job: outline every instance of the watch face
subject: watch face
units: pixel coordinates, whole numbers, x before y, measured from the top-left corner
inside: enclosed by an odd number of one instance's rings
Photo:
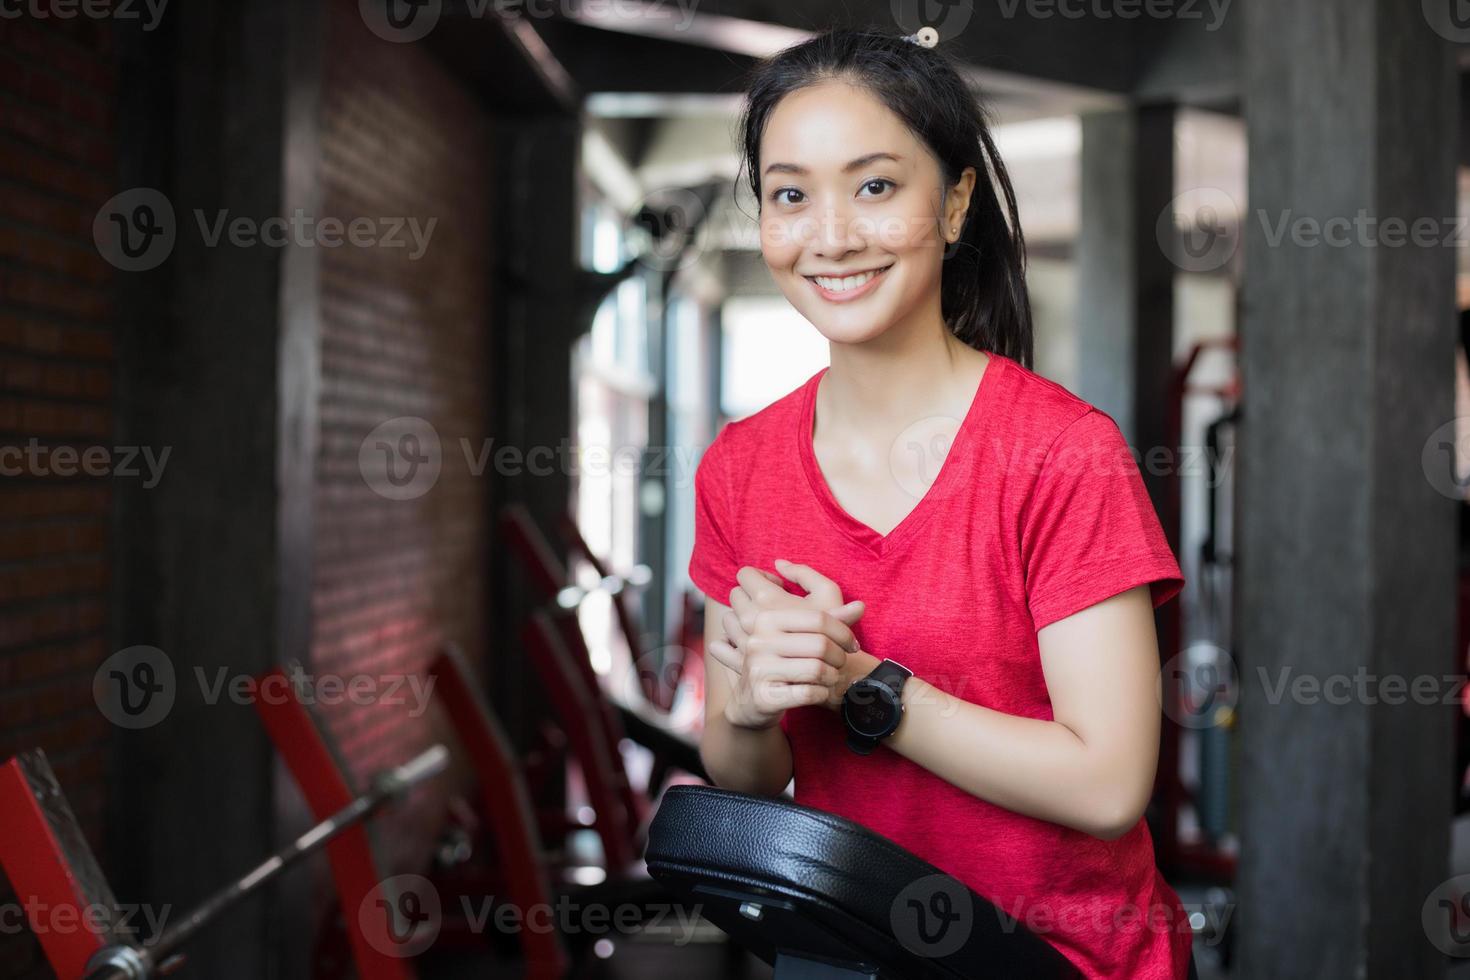
[[[897,719],[899,706],[891,689],[879,682],[864,677],[850,687],[843,704],[845,718],[849,726],[860,735],[871,737],[881,737],[890,733]]]

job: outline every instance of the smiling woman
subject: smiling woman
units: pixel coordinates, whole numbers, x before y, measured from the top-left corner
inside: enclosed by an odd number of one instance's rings
[[[1025,920],[1090,978],[1184,977],[1191,970],[1190,927],[1178,897],[1157,871],[1143,812],[1154,780],[1160,726],[1158,652],[1151,609],[1178,594],[1183,579],[1119,429],[1105,413],[1031,370],[1032,331],[1015,197],[976,100],[944,54],[880,34],[834,31],[780,53],[756,71],[742,123],[744,156],[759,213],[762,257],[785,297],[828,343],[831,364],[767,407],[722,429],[696,470],[696,535],[689,576],[708,597],[704,764],[719,785],[772,796],[794,779],[797,802],[849,818],[896,842]]]

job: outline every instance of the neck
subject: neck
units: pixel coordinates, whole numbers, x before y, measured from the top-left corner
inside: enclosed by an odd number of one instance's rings
[[[953,337],[935,308],[931,315],[910,324],[896,324],[871,341],[859,344],[830,344],[831,366],[820,385],[819,416],[836,422],[827,431],[856,432],[884,432],[903,428],[918,419],[942,414],[961,417],[973,398],[977,377],[988,361],[987,356]]]

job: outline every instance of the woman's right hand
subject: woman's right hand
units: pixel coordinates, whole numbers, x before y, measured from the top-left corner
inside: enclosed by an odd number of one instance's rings
[[[724,708],[724,717],[733,726],[755,729],[774,727],[788,708],[828,703],[841,680],[848,653],[859,648],[850,626],[863,615],[862,602],[842,604],[840,595],[792,595],[779,586],[780,578],[747,566],[738,575],[748,596],[756,597],[749,603],[741,602],[741,614],[725,613],[726,639],[711,641],[708,652],[737,675],[736,683]],[[836,601],[832,609],[821,608],[829,601]]]

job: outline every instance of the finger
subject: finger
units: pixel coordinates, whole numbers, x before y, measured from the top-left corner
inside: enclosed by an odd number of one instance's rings
[[[730,594],[730,604],[731,610],[739,621],[743,630],[748,634],[753,628],[754,619],[759,611],[759,607],[749,595],[743,587],[738,587]]]
[[[865,611],[865,605],[862,600],[854,600],[830,611],[835,618],[849,626],[853,625],[861,618]]]
[[[751,566],[744,566],[737,573],[737,580],[752,600],[759,604],[779,601],[782,596],[790,596],[781,585],[770,580],[759,570]]]
[[[762,670],[772,669],[770,664],[785,661],[824,663],[834,668],[843,668],[849,654],[824,634],[813,632],[789,632],[777,631],[773,633],[753,635],[747,642],[744,652],[748,657],[756,658]]]
[[[831,602],[840,601],[841,591],[838,585],[831,579],[807,565],[794,563],[784,559],[777,559],[774,564],[779,572],[786,578],[797,583],[806,593],[817,596],[824,601]]]
[[[707,644],[707,650],[717,661],[733,671],[738,675],[743,672],[744,664],[744,657],[728,643],[720,640],[714,640]]]
[[[722,616],[721,623],[729,643],[738,650],[743,650],[749,638],[749,634],[743,627],[738,617],[732,611],[726,611]]]
[[[812,705],[826,704],[831,694],[830,688],[815,684],[789,684],[773,681],[765,693],[765,700],[771,708],[781,710]]]
[[[849,626],[824,610],[805,608],[763,610],[757,617],[755,634],[765,634],[771,632],[800,633],[812,633],[824,635],[843,651],[853,652],[858,649],[856,638]]]

